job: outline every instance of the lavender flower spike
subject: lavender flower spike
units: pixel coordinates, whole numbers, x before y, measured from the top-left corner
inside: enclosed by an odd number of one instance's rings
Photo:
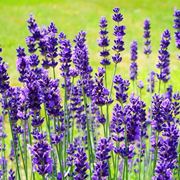
[[[126,102],[128,97],[127,92],[127,91],[129,88],[130,83],[129,82],[128,80],[123,80],[121,76],[119,75],[117,75],[115,76],[113,81],[115,85],[114,84],[114,88],[116,91],[116,101],[117,99],[120,103],[124,103]]]
[[[112,56],[113,62],[117,64],[117,63],[121,62],[122,58],[120,53],[124,50],[124,43],[123,38],[125,34],[125,26],[120,26],[119,23],[123,20],[123,16],[120,12],[120,9],[118,8],[114,8],[113,11],[114,13],[112,18],[116,23],[117,21],[117,25],[114,26],[114,35],[116,39],[114,41],[114,45],[112,49],[116,52],[114,56]]]
[[[93,172],[92,180],[96,180],[105,179],[109,176],[109,169],[108,160],[110,157],[109,153],[110,153],[113,147],[112,142],[111,144],[110,139],[104,138],[103,138],[99,140],[96,153],[96,161],[97,159]]]
[[[107,19],[105,17],[101,17],[99,27],[100,25],[101,30],[99,31],[100,37],[99,41],[98,39],[98,44],[102,49],[101,53],[100,51],[100,55],[102,58],[101,63],[103,66],[110,65],[110,62],[108,58],[109,54],[110,54],[108,49],[106,48],[109,46],[109,42],[110,40],[108,38],[107,23]]]
[[[78,147],[77,152],[75,155],[75,169],[76,175],[74,177],[75,180],[85,180],[88,176],[86,172],[89,168],[89,166],[87,160],[87,156],[84,149],[83,148],[79,148]]]
[[[170,71],[169,67],[170,61],[169,59],[170,55],[167,49],[170,43],[170,39],[171,39],[169,30],[165,30],[162,35],[162,39],[160,44],[159,57],[158,55],[159,61],[157,64],[157,68],[161,71],[160,72],[157,76],[159,80],[164,82],[165,84],[170,78]]]
[[[130,67],[130,79],[133,80],[133,81],[137,79],[137,75],[138,67],[136,62],[137,58],[137,41],[133,41],[131,44],[131,62],[132,60]]]
[[[176,47],[180,50],[180,10],[176,9],[174,12],[174,18],[175,16],[174,21],[174,26],[173,26],[176,31],[175,34]],[[178,57],[180,61],[180,53],[178,56]]]
[[[45,141],[44,140],[40,141],[36,143],[31,147],[30,148],[31,153],[32,157],[32,162],[34,171],[36,171],[41,175],[43,176],[47,174],[51,174],[52,172],[53,162],[50,156],[51,149],[50,145]]]
[[[144,22],[144,36],[143,37],[145,38],[144,47],[144,54],[148,55],[151,54],[152,50],[151,51],[151,47],[150,32],[150,22],[147,18]]]
[[[0,57],[0,93],[4,93],[9,87],[9,77],[7,73],[7,67],[8,67],[6,63],[2,61],[4,60],[2,59],[4,58]],[[0,48],[0,54],[2,52],[2,48]]]

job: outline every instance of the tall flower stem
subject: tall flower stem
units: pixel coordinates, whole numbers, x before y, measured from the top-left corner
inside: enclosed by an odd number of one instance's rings
[[[88,146],[88,150],[90,165],[90,177],[92,177],[91,164],[92,163],[94,163],[94,156],[92,148],[92,144],[90,130],[90,124],[88,116],[87,107],[87,101],[86,97],[83,86],[82,88],[83,98],[84,103],[84,107],[86,115],[87,129]]]
[[[139,161],[139,180],[141,180],[141,158],[142,144],[142,137],[140,140],[140,148]]]
[[[26,180],[28,180],[27,168],[26,165],[23,153],[22,147],[18,136],[18,146],[19,146],[22,159],[23,166],[26,178]]]
[[[154,156],[153,169],[153,176],[155,172],[156,165],[158,154],[158,146],[159,136],[159,132],[157,132],[156,135],[156,144]]]
[[[55,67],[53,67],[53,78],[56,79]]]
[[[124,176],[126,180],[128,180],[128,157],[125,157],[124,162],[124,174],[126,174],[122,176]],[[126,152],[128,147],[127,136],[127,128],[125,124],[125,146]]]
[[[109,97],[111,98],[113,87],[113,81],[114,77],[116,74],[117,67],[117,63],[115,63],[113,75],[112,80],[110,91]]]
[[[107,102],[106,107],[106,137],[109,137],[109,105]],[[104,66],[105,68],[105,87],[108,88],[107,85],[108,87],[107,82],[107,74],[106,70],[107,70],[106,66]]]
[[[12,126],[12,122],[11,121],[9,112],[8,111],[9,121],[11,132],[12,140],[15,151],[16,167],[17,172],[18,176],[18,179],[21,180],[20,170],[19,167],[18,156],[16,146],[14,142],[14,138]]]

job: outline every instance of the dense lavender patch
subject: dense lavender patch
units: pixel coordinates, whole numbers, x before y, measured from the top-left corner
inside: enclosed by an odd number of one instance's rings
[[[0,102],[1,106],[0,119],[0,179],[5,180],[52,179],[63,180],[68,179],[83,180],[87,179],[100,180],[117,180],[142,179],[163,180],[180,179],[180,92],[174,92],[173,84],[170,84],[170,53],[171,33],[168,29],[163,32],[161,39],[156,72],[152,68],[151,55],[152,51],[151,42],[151,26],[149,18],[145,20],[143,29],[144,46],[140,47],[141,43],[133,40],[130,46],[130,75],[128,79],[124,79],[124,73],[117,73],[119,66],[123,60],[123,52],[125,48],[125,26],[120,24],[124,18],[119,8],[114,8],[112,18],[115,25],[112,30],[108,25],[108,18],[101,16],[99,23],[99,37],[96,45],[99,46],[99,66],[94,71],[91,66],[86,32],[82,30],[75,37],[73,41],[69,40],[63,31],[58,34],[58,29],[52,21],[48,27],[40,27],[32,15],[27,20],[30,35],[26,38],[26,47],[18,46],[17,51],[17,60],[16,67],[19,74],[18,80],[22,85],[18,87],[11,86],[7,66],[0,54]],[[146,55],[144,60],[148,61],[149,69],[147,73],[147,86],[140,78],[141,72],[138,67],[139,52]],[[176,47],[180,50],[180,11],[176,9],[174,13],[174,22]],[[107,73],[108,67],[115,66],[112,74]]]

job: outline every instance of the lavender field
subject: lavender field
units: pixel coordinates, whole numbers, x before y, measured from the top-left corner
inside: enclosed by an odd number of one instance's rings
[[[171,23],[162,22],[162,27],[152,28],[153,22],[150,17],[142,17],[141,26],[137,26],[135,20],[131,19],[131,23],[127,23],[123,8],[116,6],[109,12],[98,16],[99,12],[93,16],[97,23],[97,33],[92,28],[89,33],[88,28],[82,29],[80,23],[78,27],[79,31],[73,36],[69,27],[62,23],[69,30],[64,32],[52,21],[47,24],[41,24],[33,13],[29,15],[28,19],[24,19],[28,33],[17,34],[12,46],[7,45],[9,41],[3,41],[6,33],[4,28],[1,35],[0,55],[0,180],[42,180],[89,180],[180,180],[180,174],[180,63],[180,11],[178,7],[169,9]],[[16,58],[12,61],[14,44],[16,48]],[[9,6],[8,4],[1,7],[5,8]],[[73,25],[76,18],[71,20]],[[76,14],[82,18],[83,14]],[[132,28],[131,32],[128,28]],[[12,51],[12,55],[8,54]]]

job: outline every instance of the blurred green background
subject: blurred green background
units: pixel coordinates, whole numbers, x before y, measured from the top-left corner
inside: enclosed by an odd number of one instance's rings
[[[4,0],[0,0],[0,45],[3,49],[3,55],[4,59],[9,65],[9,74],[11,78],[11,85],[17,85],[18,74],[16,70],[16,48],[19,46],[25,46],[25,37],[29,34],[26,21],[31,13],[33,14],[41,27],[43,25],[48,26],[51,21],[55,23],[59,31],[65,32],[72,41],[74,37],[81,29],[87,31],[87,41],[89,48],[90,64],[96,69],[99,64],[100,59],[98,53],[100,49],[97,44],[98,34],[99,29],[98,25],[100,16],[106,16],[109,23],[108,29],[111,37],[111,47],[113,44],[113,27],[114,23],[111,19],[113,7],[120,7],[121,11],[124,16],[124,20],[122,23],[127,27],[125,39],[125,45],[126,49],[123,53],[123,62],[118,67],[118,73],[121,73],[125,79],[129,77],[129,67],[130,61],[129,48],[131,40],[137,40],[139,47],[139,56],[138,60],[139,68],[139,74],[138,79],[142,79],[145,83],[149,67],[156,70],[155,65],[158,59],[158,51],[162,32],[167,28],[171,31],[172,39],[170,47],[171,57],[171,78],[170,83],[173,84],[176,90],[180,90],[180,63],[177,59],[176,56],[178,52],[175,46],[173,24],[173,16],[174,8],[180,8],[180,0],[166,0],[162,1],[146,0],[48,0]],[[143,21],[148,17],[151,21],[152,48],[153,53],[148,61],[143,54]],[[113,63],[108,70],[109,79],[111,79],[113,68]]]

